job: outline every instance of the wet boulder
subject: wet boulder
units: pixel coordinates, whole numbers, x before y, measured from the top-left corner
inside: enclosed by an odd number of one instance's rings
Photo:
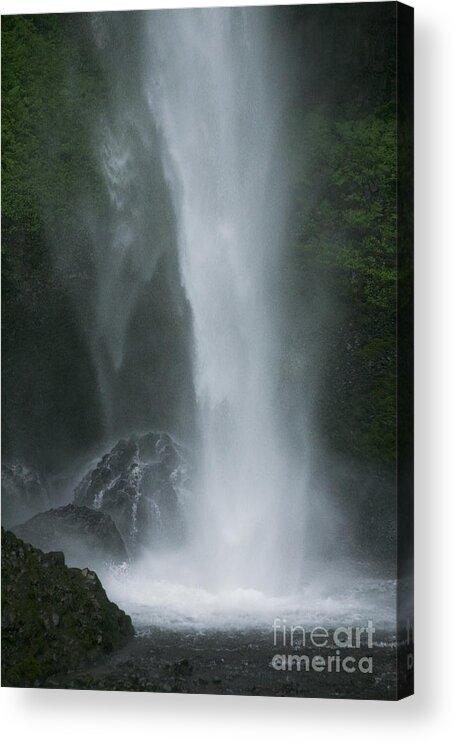
[[[39,512],[48,509],[51,503],[47,483],[42,475],[34,468],[20,463],[4,464],[3,462],[1,472],[2,502],[2,525],[7,526],[25,520]]]
[[[143,435],[133,435],[128,439],[119,441],[86,475],[75,490],[75,502],[111,515],[129,550],[134,553],[142,545],[148,546],[179,541],[184,537],[184,508],[190,485],[190,472],[187,450],[166,433],[150,433]]]
[[[11,687],[45,685],[47,678],[56,673],[73,671],[100,660],[110,652],[128,642],[135,635],[130,617],[109,600],[95,572],[66,567],[62,552],[44,553],[2,528],[2,685]]]
[[[97,565],[102,562],[109,562],[120,563],[127,560],[127,552],[122,538],[114,522],[108,514],[81,506],[71,504],[40,513],[24,523],[11,527],[12,531],[19,537],[44,551],[64,551],[67,562],[73,566],[86,566]]]

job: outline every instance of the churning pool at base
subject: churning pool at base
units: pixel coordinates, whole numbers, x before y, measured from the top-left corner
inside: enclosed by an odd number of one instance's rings
[[[289,625],[305,625],[306,629],[318,626],[331,627],[345,625],[353,627],[360,626],[371,620],[378,631],[394,632],[396,616],[396,580],[374,577],[348,576],[342,581],[338,575],[324,579],[319,577],[293,593],[285,595],[269,595],[259,590],[243,587],[231,588],[207,589],[195,581],[191,582],[163,579],[148,575],[133,565],[125,565],[120,568],[109,568],[101,577],[108,596],[130,615],[138,632],[143,633],[149,627],[161,627],[173,630],[242,630],[252,628],[270,629],[275,619],[285,619]]]

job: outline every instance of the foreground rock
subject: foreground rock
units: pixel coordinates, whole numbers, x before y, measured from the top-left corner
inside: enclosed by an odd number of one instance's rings
[[[73,671],[99,660],[115,649],[123,645],[132,637],[134,632],[130,617],[109,600],[96,574],[92,571],[66,567],[63,554],[59,552],[46,554],[19,539],[13,533],[2,530],[2,685],[7,686],[22,686],[41,685],[45,679],[58,672]]]
[[[23,464],[2,464],[1,475],[2,499],[2,524],[6,526],[28,519],[37,513],[50,507],[50,499],[47,484],[37,470]]]
[[[121,563],[128,559],[124,543],[115,524],[109,515],[86,507],[70,504],[65,506],[40,513],[21,525],[10,527],[18,537],[45,551],[63,551],[68,563],[75,566],[84,566],[96,564],[102,561]]]
[[[184,501],[189,488],[189,467],[184,448],[178,444],[167,433],[150,433],[142,436],[133,435],[127,440],[121,440],[84,478],[75,491],[75,503],[103,511],[112,517],[129,549],[134,552],[141,544],[158,543],[181,540],[184,534]]]

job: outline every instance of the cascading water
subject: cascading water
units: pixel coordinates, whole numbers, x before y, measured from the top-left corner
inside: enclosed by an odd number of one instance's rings
[[[115,368],[122,374],[134,301],[123,293],[130,280],[138,293],[148,287],[159,256],[177,241],[179,276],[191,313],[192,379],[196,400],[198,440],[184,440],[196,455],[196,476],[182,498],[186,519],[185,537],[157,546],[151,533],[149,548],[126,569],[102,575],[109,595],[132,614],[136,626],[160,624],[211,626],[269,624],[277,614],[330,623],[334,616],[368,615],[372,586],[365,584],[362,595],[353,593],[345,564],[318,563],[316,543],[333,544],[338,521],[327,505],[323,476],[315,476],[309,418],[299,405],[300,430],[293,441],[280,408],[284,342],[282,335],[287,310],[278,290],[282,274],[289,181],[287,148],[282,123],[289,111],[292,84],[287,78],[269,9],[218,9],[141,13],[134,22],[132,14],[107,14],[94,31],[112,91],[111,113],[97,125],[98,157],[109,197],[111,215],[101,258],[98,298],[98,317],[109,317],[97,325]],[[155,316],[141,312],[142,344],[152,327],[152,348],[160,329],[154,328]],[[171,202],[173,216],[163,219],[162,204]],[[147,418],[148,430],[156,427],[153,404]],[[118,385],[109,402],[114,405],[123,388]],[[131,22],[132,40],[125,38],[125,24]],[[391,615],[391,604],[386,603],[383,616]],[[104,268],[110,250],[114,259]],[[111,338],[109,323],[116,325]],[[121,61],[116,57],[120,41]]]
[[[194,377],[202,442],[202,460],[191,520],[198,571],[211,586],[272,588],[280,557],[279,544],[287,462],[282,454],[273,397],[277,382],[277,327],[270,295],[271,280],[277,265],[282,220],[280,210],[281,191],[277,185],[275,154],[278,142],[279,108],[266,84],[267,56],[265,18],[251,17],[251,11],[226,9],[151,15],[148,29],[149,59],[148,97],[152,114],[162,138],[164,162],[177,216],[181,277],[192,311],[194,334]]]

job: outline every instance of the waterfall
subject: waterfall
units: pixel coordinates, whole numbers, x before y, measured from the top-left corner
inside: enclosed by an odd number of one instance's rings
[[[105,350],[99,375],[109,393],[104,396],[118,434],[160,429],[162,419],[171,420],[162,426],[194,454],[195,473],[180,500],[183,525],[178,537],[157,542],[154,536],[126,570],[101,575],[109,595],[132,615],[136,625],[213,626],[270,625],[277,615],[323,624],[356,612],[367,616],[375,584],[366,583],[360,600],[352,576],[357,568],[340,556],[339,540],[346,523],[330,492],[333,473],[315,435],[318,379],[324,364],[317,330],[329,309],[315,301],[296,302],[284,293],[289,274],[290,209],[292,181],[301,176],[301,162],[294,163],[289,133],[293,96],[301,96],[300,63],[285,23],[277,28],[273,8],[220,8],[94,15],[95,39],[110,95],[95,123],[99,170],[106,188],[105,212],[93,218],[97,264],[95,342]],[[174,283],[171,291],[159,268],[163,258]],[[178,396],[192,399],[190,405],[175,404],[171,416],[163,417]],[[293,333],[298,325],[298,347],[293,347]],[[181,364],[182,338],[188,352]],[[164,318],[156,320],[164,303],[167,309]],[[311,295],[311,274],[305,283]],[[179,439],[178,430],[189,431]]]
[[[163,161],[176,212],[181,279],[192,311],[194,338],[194,380],[202,442],[201,463],[191,516],[194,557],[209,586],[270,588],[280,577],[280,551],[287,538],[284,525],[287,466],[275,407],[278,378],[278,325],[271,287],[278,265],[282,220],[283,187],[279,180],[276,154],[279,149],[279,103],[268,79],[271,63],[266,12],[249,9],[213,9],[154,13],[149,15],[146,88],[151,112],[162,141]]]
[[[18,248],[7,253],[8,315],[12,321],[7,350],[10,396],[7,451],[43,463],[52,497],[65,503],[73,491],[76,506],[94,508],[110,516],[124,539],[128,558],[123,565],[103,563],[101,577],[109,596],[132,614],[137,626],[178,623],[202,627],[244,622],[290,615],[324,624],[323,617],[367,615],[379,592],[385,596],[384,616],[393,615],[395,591],[374,576],[382,569],[395,580],[396,515],[395,418],[389,414],[396,374],[395,313],[385,300],[393,287],[392,241],[395,220],[390,185],[394,177],[394,41],[373,43],[374,30],[397,18],[338,19],[338,11],[309,7],[259,7],[89,13],[60,20],[17,20],[20,33],[7,39],[11,64],[8,101],[11,157],[7,177],[18,190],[6,208],[8,240]],[[25,71],[37,42],[38,77],[29,80]],[[384,60],[383,71],[371,68],[372,59]],[[21,489],[25,474],[9,490]],[[376,171],[381,183],[369,184]],[[49,102],[40,94],[49,86]],[[353,47],[362,38],[362,53]],[[346,153],[354,155],[346,169]]]

